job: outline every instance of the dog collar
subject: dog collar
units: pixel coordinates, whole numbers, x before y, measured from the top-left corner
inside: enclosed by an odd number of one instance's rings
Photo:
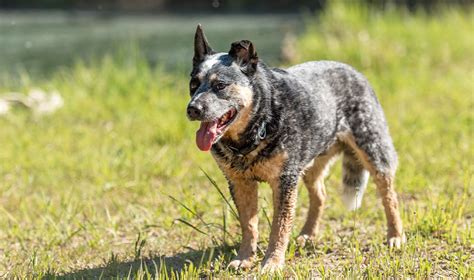
[[[257,134],[254,136],[254,140],[252,144],[245,146],[241,148],[237,148],[230,145],[226,145],[229,149],[233,151],[237,156],[241,157],[245,156],[257,148],[261,142],[261,141],[265,139],[267,135],[266,127],[266,123],[267,122],[263,121],[257,130]]]

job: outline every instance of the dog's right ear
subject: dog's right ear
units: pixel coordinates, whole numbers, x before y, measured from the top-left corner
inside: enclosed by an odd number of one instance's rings
[[[201,24],[198,24],[195,35],[194,44],[194,52],[193,63],[193,67],[195,67],[203,61],[206,55],[210,55],[215,53],[212,49],[207,40],[204,34]]]
[[[241,40],[231,44],[231,48],[229,54],[236,62],[240,67],[243,72],[247,74],[253,74],[256,70],[259,59],[256,51],[254,46],[252,42],[248,40]]]

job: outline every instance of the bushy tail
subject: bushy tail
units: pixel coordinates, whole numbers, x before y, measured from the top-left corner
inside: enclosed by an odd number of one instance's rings
[[[351,151],[344,151],[343,158],[342,181],[343,187],[343,191],[342,198],[344,203],[349,210],[354,210],[358,209],[361,205],[364,192],[366,188],[369,176],[369,172],[364,168]]]

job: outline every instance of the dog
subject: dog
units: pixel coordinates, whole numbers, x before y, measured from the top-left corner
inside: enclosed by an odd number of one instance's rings
[[[309,193],[309,210],[306,221],[297,239],[301,246],[315,237],[318,231],[326,197],[324,179],[331,164],[337,155],[342,154],[343,175],[342,173],[343,199],[349,209],[355,209],[361,206],[362,197],[370,175],[372,176],[382,200],[386,216],[388,229],[387,234],[389,247],[400,248],[406,241],[398,208],[397,194],[393,188],[398,161],[382,108],[374,92],[366,78],[349,65],[332,61],[318,61],[302,63],[286,69],[271,68],[259,59],[253,43],[247,40],[232,42],[229,53],[218,53],[213,50],[205,37],[202,27],[198,25],[195,33],[193,65],[189,87],[191,97],[186,114],[191,121],[201,121],[200,127],[196,133],[196,144],[201,151],[211,151],[212,155],[227,179],[231,195],[238,211],[242,234],[242,240],[237,256],[229,264],[230,268],[249,268],[253,266],[257,248],[258,232],[258,182],[268,182],[273,192],[273,218],[268,247],[262,265],[262,271],[274,271],[283,267],[295,212],[298,181],[302,179]]]

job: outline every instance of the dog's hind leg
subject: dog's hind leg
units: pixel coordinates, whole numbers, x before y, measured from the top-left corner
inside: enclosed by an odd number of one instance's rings
[[[243,268],[250,268],[253,264],[253,263],[257,248],[258,232],[258,185],[256,181],[250,180],[245,180],[232,180],[229,184],[230,191],[238,211],[242,232],[242,240],[238,254],[235,259],[230,262],[228,267],[236,269]]]
[[[370,173],[374,180],[382,200],[386,215],[388,231],[387,232],[388,246],[393,247],[400,248],[402,244],[406,242],[406,238],[403,232],[402,222],[399,211],[397,195],[394,188],[394,181],[397,164],[397,156],[389,135],[387,131],[383,133],[379,131],[373,132],[369,131],[357,138],[352,134],[341,135],[340,140],[347,144],[354,152],[359,160]],[[369,138],[374,135],[380,138],[367,139],[367,134]]]
[[[362,200],[363,195],[367,185],[369,176],[369,172],[365,169],[354,153],[351,149],[347,148],[344,151],[342,163],[342,179],[343,191],[342,198],[344,203],[349,210],[353,210],[357,209],[361,206]]]
[[[326,195],[324,180],[332,163],[336,157],[335,154],[339,152],[336,146],[331,149],[326,154],[315,159],[313,163],[305,172],[303,179],[305,185],[308,191],[310,204],[309,207],[306,221],[297,239],[297,243],[302,247],[306,244],[306,241],[314,239],[319,231],[321,219],[323,212]]]

